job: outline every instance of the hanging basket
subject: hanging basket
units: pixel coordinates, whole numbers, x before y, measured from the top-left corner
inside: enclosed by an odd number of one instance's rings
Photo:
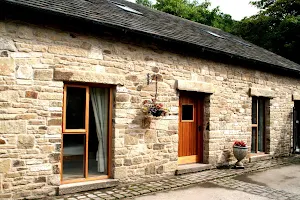
[[[146,100],[143,102],[143,106],[142,111],[145,115],[151,115],[155,117],[165,116],[168,112],[168,109],[164,108],[163,105],[164,104],[158,103],[157,104],[155,99],[151,99],[153,100]]]

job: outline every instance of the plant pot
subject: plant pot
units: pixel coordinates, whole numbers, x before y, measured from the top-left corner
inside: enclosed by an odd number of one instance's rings
[[[154,113],[152,113],[153,116],[158,117],[162,115],[163,111],[157,111]]]
[[[241,162],[247,155],[248,151],[248,147],[246,147],[234,146],[233,148],[233,152],[234,156],[237,160],[236,164],[235,165],[236,168],[241,168],[243,169],[244,167],[242,162]]]

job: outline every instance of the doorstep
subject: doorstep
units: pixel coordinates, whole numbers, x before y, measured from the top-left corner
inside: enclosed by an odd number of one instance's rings
[[[119,183],[119,181],[115,179],[107,179],[103,180],[99,180],[82,182],[68,184],[60,185],[59,188],[58,195],[70,194],[80,192],[92,190],[107,188],[113,187],[118,185]]]
[[[251,153],[249,157],[249,161],[250,163],[253,162],[261,161],[265,160],[269,160],[274,158],[274,155],[268,154],[257,154]]]
[[[177,170],[175,171],[175,175],[180,175],[185,174],[198,172],[212,169],[212,165],[210,164],[194,163],[193,164],[189,164],[179,165]]]

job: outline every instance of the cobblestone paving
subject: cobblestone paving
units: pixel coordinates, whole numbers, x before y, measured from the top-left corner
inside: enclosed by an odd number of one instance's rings
[[[300,156],[295,156],[250,163],[245,164],[245,169],[216,169],[195,173],[167,178],[160,180],[147,182],[136,184],[130,184],[108,189],[105,189],[73,194],[69,195],[54,197],[53,200],[103,200],[130,198],[155,192],[169,190],[188,186],[201,183],[208,182],[218,185],[218,186],[232,189],[239,190],[253,194],[257,194],[273,199],[287,200],[291,199],[295,200],[300,199],[296,194],[292,194],[284,191],[272,189],[267,187],[231,179],[234,176],[255,171],[259,171],[282,165],[287,165],[295,163],[300,163]]]
[[[221,178],[223,179],[219,179],[213,180],[207,183],[212,183],[221,187],[229,189],[232,189],[249,193],[260,196],[266,197],[270,199],[287,200],[300,200],[299,194],[295,194],[280,190],[277,190],[266,186],[256,185],[258,184],[247,183],[243,181],[240,181],[229,178]]]

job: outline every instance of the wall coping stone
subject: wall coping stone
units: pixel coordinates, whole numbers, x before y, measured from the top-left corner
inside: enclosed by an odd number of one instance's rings
[[[250,90],[250,96],[264,97],[273,98],[275,97],[275,92],[270,89],[255,88],[251,87]]]
[[[124,85],[125,83],[125,77],[120,75],[107,73],[99,73],[86,71],[78,70],[72,70],[68,69],[56,68],[54,71],[54,77],[53,79],[57,81],[74,81],[78,82],[95,83],[107,84],[120,85]]]
[[[212,83],[203,82],[195,81],[181,80],[177,80],[176,83],[176,88],[179,90],[189,91],[193,91],[207,93],[211,94],[214,93],[214,88]]]

